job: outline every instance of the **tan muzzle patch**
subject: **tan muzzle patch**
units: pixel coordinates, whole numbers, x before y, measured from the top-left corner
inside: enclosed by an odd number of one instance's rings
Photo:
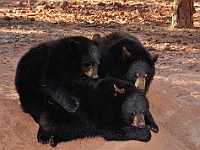
[[[97,70],[99,70],[94,67],[94,66],[90,66],[88,71],[85,72],[86,75],[90,78],[97,79],[98,77]]]
[[[134,127],[135,126],[137,126],[139,128],[145,128],[146,127],[145,123],[145,119],[143,114],[139,115],[136,115],[133,120]]]
[[[140,89],[141,90],[145,90],[146,78],[144,77],[138,77],[136,80],[135,84],[136,88]]]

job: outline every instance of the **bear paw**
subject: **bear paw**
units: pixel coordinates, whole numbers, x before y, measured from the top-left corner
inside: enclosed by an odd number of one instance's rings
[[[151,138],[151,132],[146,128],[142,129],[137,129],[140,131],[137,131],[138,136],[138,140],[141,141],[148,142]]]
[[[54,147],[56,147],[59,141],[59,139],[54,136],[51,136],[50,138],[50,142],[49,140],[51,146]]]
[[[40,127],[38,131],[37,138],[38,142],[44,144],[48,144],[50,139],[50,135],[46,132]]]
[[[39,133],[37,137],[39,143],[46,144],[48,144],[50,139],[50,136],[43,135],[39,135]]]
[[[156,124],[152,124],[148,126],[149,129],[154,132],[157,133],[159,132],[159,128]]]
[[[64,107],[67,111],[71,113],[76,112],[79,107],[80,104],[79,99],[75,98],[76,97],[71,96],[71,101],[70,99],[66,105],[64,105]]]

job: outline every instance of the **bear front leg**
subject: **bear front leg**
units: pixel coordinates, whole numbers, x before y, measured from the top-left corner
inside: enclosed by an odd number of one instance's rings
[[[38,142],[44,144],[48,144],[50,139],[50,134],[47,132],[40,126],[38,132],[37,136]]]
[[[38,131],[37,138],[39,143],[46,144],[50,143],[50,144],[52,147],[56,147],[59,142],[59,138],[58,138],[55,136],[50,135],[48,132],[47,132],[40,126]]]
[[[55,101],[59,104],[66,110],[69,112],[73,113],[74,112],[79,108],[79,100],[76,98],[72,96],[64,90],[60,89],[56,91],[51,91],[53,97]]]
[[[67,111],[71,113],[75,112],[79,107],[80,102],[78,98],[71,96],[73,95],[69,95],[71,94],[65,90],[66,89],[62,87],[56,88],[48,88],[47,86],[46,91],[47,95],[48,95],[50,100],[51,100],[53,101],[48,102],[53,104],[53,102],[55,102],[59,104]]]
[[[59,138],[58,138],[55,136],[51,136],[50,139],[50,144],[52,147],[56,147],[59,142]]]
[[[155,122],[153,118],[151,113],[148,111],[145,117],[145,123],[148,128],[154,132],[157,133],[159,132],[159,128]]]
[[[115,124],[107,126],[107,128],[103,130],[103,134],[101,135],[105,138],[104,139],[109,141],[112,140],[124,141],[131,140],[135,140],[147,142],[148,141],[151,139],[151,135],[150,131],[146,128],[140,129],[131,125],[126,125],[122,124],[118,125]]]

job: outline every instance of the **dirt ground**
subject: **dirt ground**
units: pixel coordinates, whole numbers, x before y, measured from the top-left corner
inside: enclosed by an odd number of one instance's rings
[[[145,0],[147,1],[134,1],[120,2],[113,5],[109,5],[110,1],[102,1],[105,3],[99,3],[99,1],[89,2],[69,2],[64,10],[60,8],[60,3],[38,3],[34,1],[32,6],[35,5],[32,10],[28,10],[26,1],[6,1],[0,0],[0,109],[0,150],[48,150],[52,149],[59,150],[63,149],[70,150],[129,150],[134,149],[157,150],[173,149],[176,150],[200,150],[200,48],[200,2],[195,1],[194,29],[171,29],[170,26],[173,2],[164,0],[156,1]],[[60,37],[72,35],[82,35],[90,37],[95,33],[104,35],[116,30],[125,30],[139,38],[144,45],[152,54],[159,53],[159,59],[156,64],[156,74],[147,96],[150,103],[150,110],[160,129],[159,133],[152,133],[152,139],[146,143],[135,141],[106,141],[100,137],[81,139],[61,143],[55,148],[37,142],[36,138],[38,126],[30,116],[22,111],[19,102],[19,98],[14,85],[15,70],[20,57],[33,46],[41,42]]]

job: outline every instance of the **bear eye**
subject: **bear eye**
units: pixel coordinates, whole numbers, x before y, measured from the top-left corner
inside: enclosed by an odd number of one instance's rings
[[[145,112],[145,110],[143,110],[140,112],[144,114]]]
[[[148,75],[146,74],[144,74],[144,78],[147,78]]]
[[[132,113],[130,113],[130,117],[135,118],[133,117],[137,114],[134,112]]]
[[[97,64],[94,62],[90,62],[92,63],[88,63],[88,66],[92,65],[90,66],[95,66]]]
[[[136,78],[139,78],[139,74],[134,74],[135,79]]]
[[[99,66],[101,64],[99,62],[95,62],[94,65],[95,66]]]
[[[86,66],[90,66],[92,64],[88,63],[85,63],[82,65]]]

